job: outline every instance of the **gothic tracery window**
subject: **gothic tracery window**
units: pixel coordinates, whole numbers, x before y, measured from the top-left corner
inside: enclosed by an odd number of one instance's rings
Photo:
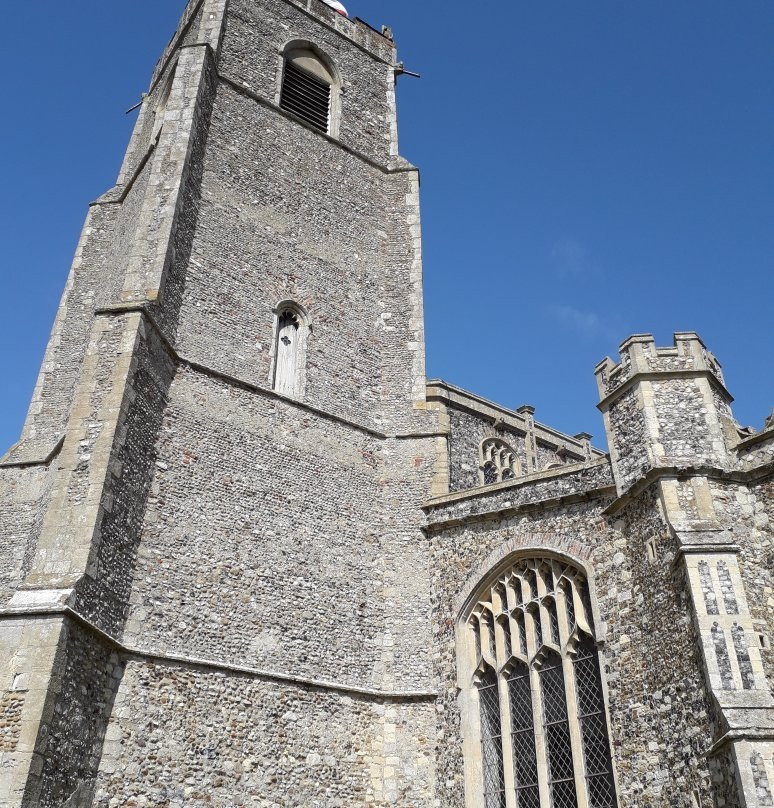
[[[480,453],[480,480],[482,485],[488,485],[513,479],[521,474],[521,465],[512,447],[501,439],[489,438],[482,443]]]
[[[476,602],[465,625],[465,653],[470,654],[472,703],[478,702],[481,783],[476,786],[484,808],[613,808],[617,807],[602,681],[587,582],[578,568],[555,558],[520,559],[489,585]]]

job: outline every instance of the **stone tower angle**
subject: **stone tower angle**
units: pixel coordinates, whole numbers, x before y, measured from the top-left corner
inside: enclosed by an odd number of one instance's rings
[[[117,808],[121,806],[214,806],[356,808],[761,808],[774,805],[774,534],[774,423],[758,431],[738,428],[719,362],[695,332],[678,332],[671,347],[658,347],[651,335],[633,335],[595,369],[609,453],[595,449],[588,434],[566,435],[539,421],[531,405],[512,410],[425,374],[418,173],[398,152],[395,78],[401,71],[390,29],[377,30],[320,0],[191,0],[151,79],[116,183],[89,210],[20,440],[0,462],[0,808]]]

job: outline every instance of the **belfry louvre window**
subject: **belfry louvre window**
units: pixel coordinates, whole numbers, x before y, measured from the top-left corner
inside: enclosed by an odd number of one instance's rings
[[[553,558],[520,559],[492,582],[477,600],[463,629],[468,634],[464,645],[474,671],[470,681],[472,703],[478,702],[480,721],[481,782],[477,786],[482,808],[617,808],[604,696],[587,581],[581,571],[567,562]],[[476,765],[467,771],[479,771]]]
[[[321,77],[313,75],[300,67],[292,60],[286,59],[280,101],[280,107],[297,115],[316,129],[325,133],[329,132],[331,105],[331,84]]]

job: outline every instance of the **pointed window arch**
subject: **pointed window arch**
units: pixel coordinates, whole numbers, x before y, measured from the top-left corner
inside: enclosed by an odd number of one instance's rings
[[[480,716],[477,737],[466,739],[466,755],[476,758],[465,765],[477,808],[618,808],[615,788],[605,703],[588,583],[582,571],[562,558],[534,557],[515,561],[484,588],[460,625],[460,671],[467,686],[464,704]]]
[[[281,394],[296,398],[302,397],[305,389],[307,339],[309,330],[307,314],[302,307],[292,301],[285,301],[274,310],[275,320],[271,380],[272,389]]]

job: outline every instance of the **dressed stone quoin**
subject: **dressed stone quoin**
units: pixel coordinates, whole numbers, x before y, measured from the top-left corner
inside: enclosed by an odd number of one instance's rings
[[[532,406],[511,410],[425,374],[418,172],[398,152],[394,79],[402,72],[389,28],[377,30],[323,0],[191,0],[151,79],[116,185],[91,205],[20,440],[0,461],[0,808],[150,807],[289,808],[761,808],[774,805],[774,657],[770,648],[774,610],[774,422],[758,432],[736,424],[719,362],[694,332],[677,333],[670,347],[658,347],[650,335],[633,335],[595,369],[610,454],[595,449],[588,434],[566,435],[539,422]]]

